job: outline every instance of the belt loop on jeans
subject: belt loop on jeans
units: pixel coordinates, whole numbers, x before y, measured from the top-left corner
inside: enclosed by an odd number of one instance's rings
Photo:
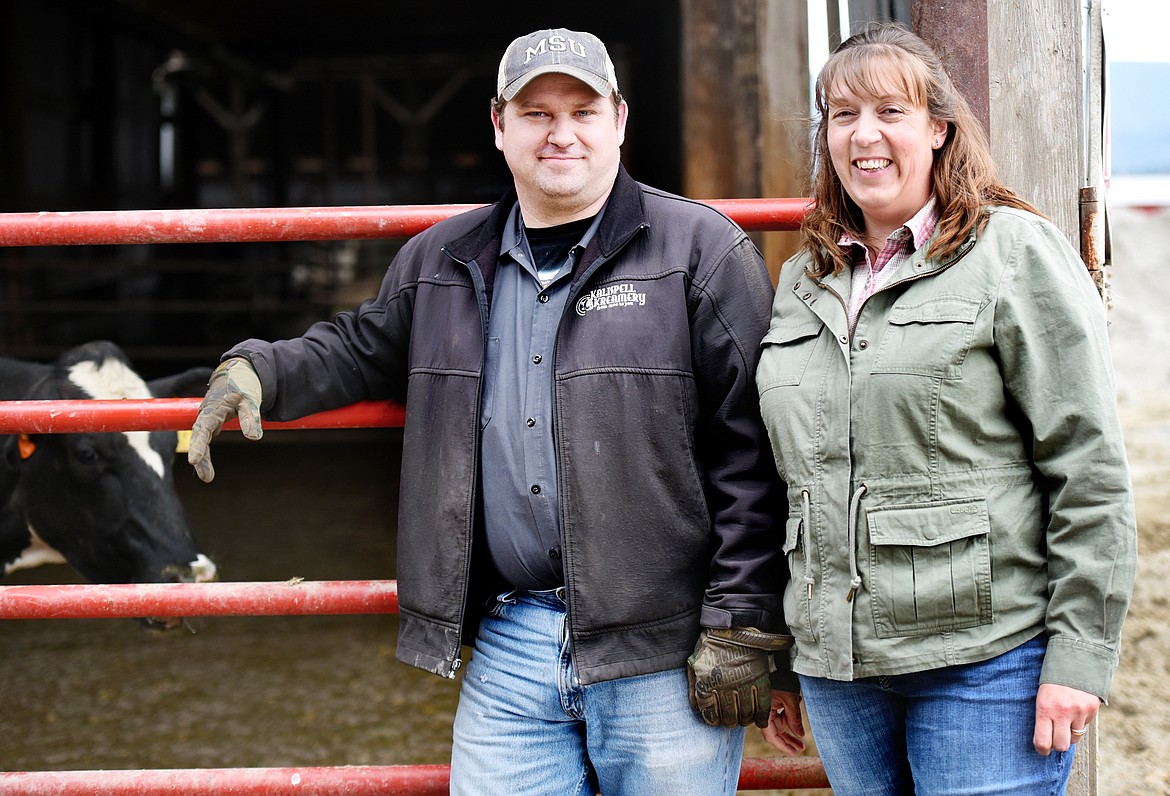
[[[563,585],[555,588],[536,590],[518,590],[514,593],[518,596],[527,595],[535,600],[551,607],[554,607],[554,602],[560,608],[567,610],[567,589]]]

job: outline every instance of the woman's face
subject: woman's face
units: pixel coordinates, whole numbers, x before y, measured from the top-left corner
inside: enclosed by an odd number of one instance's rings
[[[881,96],[859,96],[846,86],[838,82],[828,96],[827,139],[831,160],[845,190],[862,211],[867,238],[879,242],[900,227],[925,205],[933,191],[932,174],[934,151],[945,141],[946,123],[931,121],[925,109],[893,89],[880,91]],[[897,81],[887,80],[878,85],[895,86]]]

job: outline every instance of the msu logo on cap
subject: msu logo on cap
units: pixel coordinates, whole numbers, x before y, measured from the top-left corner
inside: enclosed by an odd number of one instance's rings
[[[537,76],[550,73],[566,74],[583,82],[600,95],[605,96],[618,92],[618,85],[613,65],[605,46],[597,37],[589,33],[573,31],[561,28],[537,31],[515,39],[508,47],[500,63],[497,84],[497,98],[509,101]]]
[[[525,49],[525,64],[531,61],[534,56],[543,55],[547,53],[563,53],[567,51],[582,58],[587,56],[585,45],[579,41],[560,35],[553,35],[548,37],[540,39],[535,46],[530,46]]]

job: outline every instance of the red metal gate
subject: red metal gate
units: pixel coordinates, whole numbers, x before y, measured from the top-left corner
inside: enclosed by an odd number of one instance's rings
[[[279,241],[389,238],[408,236],[473,205],[124,211],[0,214],[0,246]],[[127,618],[148,615],[204,616],[358,614],[397,612],[397,589],[395,581],[293,581],[276,583],[234,583],[28,586],[0,586],[0,619]],[[425,795],[447,793],[449,774],[448,766],[345,766],[341,767],[35,772],[0,773],[0,795],[66,794],[72,796],[244,794]],[[200,399],[155,399],[151,400],[0,402],[0,434],[182,429],[191,427]],[[744,790],[829,787],[820,761],[814,758],[744,760],[738,786]],[[710,201],[748,230],[797,229],[808,201],[803,199],[746,199]],[[286,423],[266,423],[265,429],[389,427],[403,425],[403,407],[387,402],[367,402]]]

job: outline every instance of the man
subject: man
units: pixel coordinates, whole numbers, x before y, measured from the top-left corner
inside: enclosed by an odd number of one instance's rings
[[[452,794],[729,794],[735,792],[745,725],[768,723],[770,656],[789,645],[779,602],[784,587],[778,519],[787,514],[762,430],[754,381],[758,344],[767,327],[773,289],[757,251],[740,228],[707,206],[632,181],[618,161],[628,115],[606,47],[593,35],[560,29],[538,31],[513,41],[503,56],[491,113],[495,139],[514,177],[515,189],[494,205],[450,218],[408,241],[391,264],[377,296],[290,341],[246,341],[229,352],[210,384],[193,431],[189,459],[205,482],[214,477],[207,446],[226,418],[238,415],[246,437],[260,437],[260,418],[289,419],[362,400],[394,398],[406,404],[399,526],[400,661],[452,678],[461,665],[461,643],[473,645],[454,724]]]

